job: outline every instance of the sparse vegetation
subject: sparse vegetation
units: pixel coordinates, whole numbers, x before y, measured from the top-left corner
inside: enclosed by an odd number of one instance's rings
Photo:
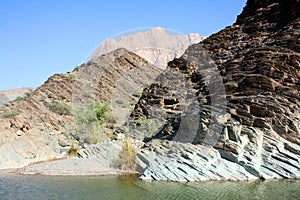
[[[134,110],[135,106],[135,105],[130,105],[128,111],[129,117]]]
[[[116,161],[116,167],[120,168],[122,170],[135,170],[136,165],[135,164],[136,154],[130,138],[126,137],[123,143],[122,150],[120,154],[120,158]]]
[[[77,143],[73,141],[71,146],[68,152],[70,156],[77,156],[79,149],[78,144]]]
[[[46,103],[45,105],[51,112],[61,115],[70,115],[72,114],[71,109],[72,111],[71,106],[64,104],[56,102],[51,102],[53,103]]]
[[[104,134],[104,127],[109,126],[111,126],[111,107],[109,102],[103,103],[101,106],[98,102],[94,102],[80,108],[75,111],[74,110],[75,118],[75,125],[74,130],[77,136],[82,140],[82,142],[92,143],[94,144],[99,142],[103,140]]]
[[[144,89],[140,89],[136,90],[132,95],[135,97],[139,97],[138,98],[142,96],[143,90]]]
[[[105,102],[105,103],[101,105],[97,102],[95,104],[94,102],[94,107],[97,119],[99,121],[100,125],[102,125],[108,120],[111,115],[111,106],[109,102]]]
[[[157,126],[155,124],[153,119],[149,118],[139,118],[137,122],[137,124],[141,126],[141,127],[146,129],[150,131],[153,131],[157,129]]]
[[[3,118],[13,118],[13,117],[18,115],[21,113],[18,111],[11,111],[11,112],[3,114],[2,117]]]
[[[19,102],[25,98],[23,97],[19,96],[17,97],[13,100],[9,101],[6,105],[10,105],[9,104],[13,105]]]
[[[91,144],[96,144],[104,140],[104,130],[103,128],[93,124],[91,130],[87,136],[86,141]]]
[[[12,101],[17,102],[18,102],[24,99],[23,97],[19,96],[14,100]]]

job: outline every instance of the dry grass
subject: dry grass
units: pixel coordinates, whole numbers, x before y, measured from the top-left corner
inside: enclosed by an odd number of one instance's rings
[[[130,138],[126,138],[123,143],[122,151],[120,155],[119,166],[120,169],[125,170],[135,170],[136,164],[135,166],[135,162],[136,156],[135,151],[131,141]]]
[[[72,144],[68,152],[70,156],[77,156],[79,149],[78,144],[74,142],[72,142]]]

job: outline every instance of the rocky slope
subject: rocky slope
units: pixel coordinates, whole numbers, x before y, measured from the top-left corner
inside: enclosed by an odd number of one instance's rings
[[[116,113],[123,109],[123,102],[117,103],[111,99],[117,100],[121,97],[123,101],[133,101],[138,97],[133,96],[134,91],[144,87],[147,83],[151,83],[155,76],[159,74],[160,70],[135,54],[125,49],[118,49],[80,66],[72,72],[65,74],[56,74],[51,77],[41,86],[36,89],[30,94],[24,98],[10,103],[6,106],[2,107],[0,111],[0,152],[6,152],[1,154],[0,161],[0,169],[21,167],[33,162],[65,157],[67,152],[71,147],[72,141],[77,139],[84,141],[85,137],[83,134],[78,138],[74,135],[73,128],[79,126],[74,119],[73,112],[83,104],[97,102],[102,103],[109,101],[114,107]],[[126,117],[115,121],[123,122]],[[104,138],[106,133],[102,133]],[[147,69],[147,73],[143,72]]]
[[[1,90],[0,91],[0,107],[6,104],[10,101],[12,101],[16,99],[17,98],[22,98],[33,91],[35,89],[31,88],[16,88],[18,89]]]
[[[190,33],[186,35],[180,34],[173,31],[167,30],[160,27],[148,29],[142,30],[137,30],[138,32],[127,33],[129,35],[121,35],[120,38],[115,37],[107,40],[102,43],[94,52],[91,57],[91,59],[97,58],[98,56],[114,50],[120,48],[125,48],[131,51],[144,58],[152,64],[161,68],[165,69],[167,65],[167,62],[173,59],[182,55],[188,46],[197,43],[206,38],[207,37],[201,36],[197,33]]]
[[[0,169],[23,166],[33,162],[62,157],[66,156],[66,151],[71,148],[71,140],[86,141],[86,132],[80,129],[79,134],[75,134],[74,122],[80,113],[84,113],[84,106],[95,101],[102,103],[109,101],[113,110],[112,120],[120,126],[115,132],[119,141],[111,143],[100,143],[83,148],[80,154],[84,159],[70,161],[77,165],[81,162],[88,162],[89,158],[104,162],[119,154],[114,151],[108,159],[110,150],[120,151],[120,142],[125,133],[135,139],[134,143],[137,148],[137,168],[142,174],[141,179],[182,181],[221,180],[240,180],[276,178],[300,178],[300,61],[299,52],[300,4],[298,0],[264,0],[248,0],[247,4],[235,24],[211,36],[202,42],[189,47],[182,56],[168,63],[168,68],[163,72],[140,57],[124,49],[120,49],[93,59],[67,74],[57,74],[49,78],[47,82],[25,98],[11,103],[0,110],[0,152],[6,152],[0,156]],[[64,167],[69,165],[68,161],[58,161],[51,164],[45,163],[23,169],[25,173],[36,173],[55,174],[68,173]],[[91,170],[98,174],[103,173],[96,168],[101,167],[111,171],[110,165],[92,165]],[[135,104],[134,109],[130,116],[127,108]],[[112,129],[99,131],[111,131],[102,135],[111,135]],[[85,163],[85,174],[89,172]],[[74,170],[69,173],[74,174]]]
[[[213,180],[245,180],[259,178],[300,178],[300,46],[299,42],[300,24],[300,0],[264,0],[249,0],[243,11],[238,17],[236,23],[213,35],[198,44],[190,46],[181,58],[169,62],[167,70],[148,88],[144,92],[131,117],[136,121],[135,125],[141,127],[137,120],[146,118],[156,123],[156,128],[151,131],[143,129],[131,132],[132,137],[144,139],[145,144],[138,154],[138,163],[143,179],[182,181]]]

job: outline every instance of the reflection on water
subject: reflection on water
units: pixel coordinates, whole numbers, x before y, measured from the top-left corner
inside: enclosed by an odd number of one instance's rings
[[[14,174],[0,173],[0,199],[78,199],[110,199],[114,200],[121,199],[161,199],[166,200],[170,199],[174,200],[176,199],[180,200],[185,199],[189,200],[194,199],[273,199],[300,199],[300,181],[290,180],[261,181],[241,182],[220,182],[212,181],[208,182],[186,183],[164,182],[151,182],[141,181],[135,176],[103,177],[59,177],[37,176],[26,176]]]

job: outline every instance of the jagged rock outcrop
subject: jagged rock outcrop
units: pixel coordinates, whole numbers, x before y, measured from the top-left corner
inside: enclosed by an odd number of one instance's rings
[[[96,58],[101,55],[119,48],[125,48],[131,51],[144,58],[152,64],[161,68],[164,69],[166,68],[168,62],[176,57],[181,56],[189,45],[197,43],[206,38],[205,36],[201,36],[197,33],[190,33],[186,35],[180,34],[173,31],[167,30],[160,27],[156,27],[150,29],[140,30],[127,35],[121,35],[120,38],[111,38],[103,42],[94,52],[91,57],[91,59]]]
[[[1,108],[0,113],[0,150],[1,154],[0,159],[0,169],[20,167],[27,165],[34,162],[64,157],[71,146],[72,140],[76,140],[71,128],[74,122],[73,110],[85,103],[94,102],[102,103],[108,101],[112,104],[114,113],[122,112],[124,102],[115,103],[120,97],[124,101],[136,101],[133,93],[138,89],[142,89],[148,84],[159,74],[161,70],[150,64],[144,59],[129,51],[123,48],[114,51],[82,65],[71,72],[66,74],[56,74],[52,76],[41,86],[36,89],[26,97],[13,102]],[[126,117],[114,120],[121,123],[127,118]]]
[[[190,46],[183,56],[168,63],[168,70],[157,79],[155,83],[145,90],[132,115],[133,119],[137,122],[139,118],[158,119],[164,123],[158,124],[159,128],[151,132],[141,131],[146,144],[140,152],[138,161],[140,169],[143,173],[142,178],[147,179],[180,181],[184,180],[191,181],[212,179],[217,180],[242,180],[256,178],[300,178],[300,51],[299,47],[300,19],[300,0],[268,0],[264,1],[254,0],[248,0],[247,4],[242,13],[238,17],[236,23],[213,35],[198,44]],[[174,84],[174,74],[184,80],[184,86]],[[163,140],[173,140],[180,142],[193,144],[184,144],[171,142],[167,143]],[[208,156],[206,144],[214,147]],[[137,137],[134,131],[132,137]]]

